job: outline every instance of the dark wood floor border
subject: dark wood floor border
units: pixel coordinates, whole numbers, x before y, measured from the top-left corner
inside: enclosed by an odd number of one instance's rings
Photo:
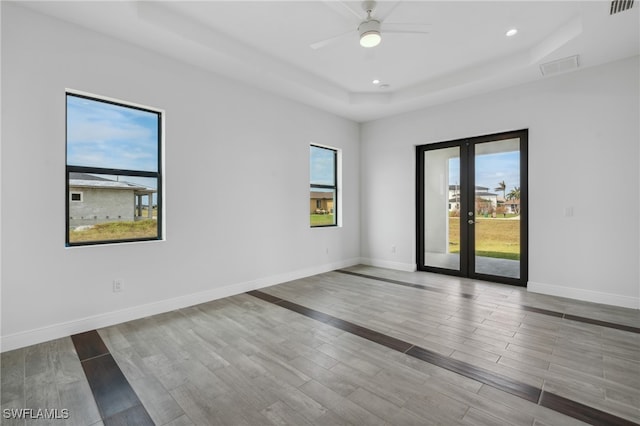
[[[279,302],[283,300],[276,297],[260,291],[254,290],[256,291],[250,291],[246,293],[248,294],[266,301],[269,302],[277,304]]]
[[[492,372],[465,362],[451,358],[384,334],[316,310],[280,298],[258,290],[254,290],[246,293],[257,298],[324,323],[403,353],[412,357],[453,372],[529,401],[593,425],[639,425],[611,414],[566,398],[543,391],[539,388]]]
[[[281,306],[340,329],[350,333],[374,342],[389,348],[404,353],[414,345],[384,334],[332,316],[288,301],[283,301],[276,303]]]
[[[80,361],[82,362],[88,359],[103,355],[110,354],[108,349],[99,335],[96,330],[85,332],[71,336],[75,348]]]
[[[256,290],[247,293],[253,296],[319,321],[384,346],[437,366],[473,379],[525,399],[537,403],[541,390],[532,386],[524,384],[472,365],[463,361],[456,360],[429,350],[356,324],[333,316]]]
[[[454,359],[420,347],[414,346],[406,352],[408,355],[448,370],[498,389],[537,404],[541,393],[541,389],[497,374],[490,371],[472,365],[466,362]]]
[[[526,311],[533,312],[545,315],[578,322],[586,323],[619,330],[640,334],[640,328],[636,327],[578,316],[550,310],[523,305],[516,305],[520,308]],[[477,296],[469,293],[459,292],[451,292],[440,288],[418,284],[366,274],[345,270],[335,270],[334,272],[361,277],[409,287],[470,299],[476,299]]]
[[[471,299],[476,299],[475,295],[469,293],[459,292],[452,292],[436,287],[429,286],[418,284],[392,279],[381,277],[345,270],[335,270],[334,272],[351,275],[364,278],[373,279],[386,282],[403,286],[413,288],[434,292],[442,294],[451,295]]]
[[[414,345],[403,341],[366,328],[358,325],[303,306],[290,301],[284,300],[260,291],[256,290],[247,292],[250,295],[285,308],[321,322],[343,330],[401,352],[405,352]]]
[[[519,305],[519,307],[526,311],[532,312],[554,317],[563,318],[564,314],[560,312],[548,310],[546,309],[538,308],[525,305]]]
[[[148,425],[152,426],[154,423],[135,392],[112,356],[97,331],[93,330],[88,332],[72,335],[71,338],[81,363],[84,372],[87,379],[104,425],[109,426],[134,424],[144,426]]]

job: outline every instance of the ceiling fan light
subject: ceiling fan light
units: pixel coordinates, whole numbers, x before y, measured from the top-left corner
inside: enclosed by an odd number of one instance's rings
[[[381,40],[381,36],[379,32],[375,31],[370,31],[362,34],[360,38],[360,46],[367,48],[374,47],[380,44]]]
[[[380,22],[374,19],[369,19],[369,20],[362,22],[358,28],[360,36],[360,45],[367,48],[374,47],[381,43]]]

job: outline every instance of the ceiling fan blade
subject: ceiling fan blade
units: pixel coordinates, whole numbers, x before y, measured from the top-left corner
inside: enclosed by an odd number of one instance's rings
[[[351,8],[347,3],[343,1],[329,0],[324,0],[325,5],[344,17],[351,20],[355,17],[356,19],[361,20],[364,18],[364,14]]]
[[[392,30],[390,31],[384,31],[383,35],[384,34],[423,34],[425,35],[430,33],[426,31],[402,30]]]
[[[311,44],[310,47],[315,50],[322,48],[339,41],[347,38],[350,36],[355,36],[357,33],[356,29],[327,39],[325,39]]]
[[[399,23],[383,23],[381,26],[381,32],[388,33],[410,33],[427,34],[431,31],[429,31],[430,24]]]

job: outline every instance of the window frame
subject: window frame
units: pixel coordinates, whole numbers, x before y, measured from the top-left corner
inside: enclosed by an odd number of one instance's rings
[[[329,189],[334,191],[334,204],[333,209],[334,223],[330,224],[313,225],[309,222],[310,228],[316,228],[339,227],[339,175],[338,171],[339,167],[339,150],[336,148],[311,143],[310,146],[311,147],[332,151],[333,155],[333,179],[334,185],[315,184],[311,183],[311,169],[309,178],[310,182],[310,192],[314,189]]]
[[[116,244],[134,242],[163,240],[164,219],[163,214],[163,165],[164,111],[128,102],[93,94],[66,89],[64,98],[65,106],[65,191],[66,195],[65,212],[66,221],[65,232],[65,247],[71,247]],[[157,115],[157,171],[151,171],[72,165],[68,165],[68,125],[69,121],[68,100],[70,96],[150,113]],[[75,242],[70,242],[70,206],[72,202],[76,203],[79,201],[71,201],[71,195],[69,182],[71,173],[82,173],[133,177],[143,177],[156,179],[157,231],[154,237],[116,239],[112,240],[99,240]],[[83,194],[81,200],[84,201]],[[76,193],[81,191],[72,191]]]
[[[83,192],[81,191],[71,191],[73,192],[68,192],[69,194],[69,201],[73,203],[82,203],[83,201]],[[76,194],[80,196],[79,198],[80,198],[79,200],[75,200],[73,199],[73,195],[77,195]]]

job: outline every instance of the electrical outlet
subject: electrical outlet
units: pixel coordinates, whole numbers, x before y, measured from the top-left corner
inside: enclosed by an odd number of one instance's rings
[[[115,279],[112,281],[113,291],[114,293],[121,292],[124,290],[124,284],[123,280],[119,279]]]

